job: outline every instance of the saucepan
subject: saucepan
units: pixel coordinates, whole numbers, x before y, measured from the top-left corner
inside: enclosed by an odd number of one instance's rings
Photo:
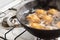
[[[49,8],[55,8],[56,9],[59,10],[58,5],[53,6],[54,4],[56,4],[57,1],[52,1],[50,0],[50,2],[53,2],[52,5],[49,5],[48,2],[45,2],[45,4],[43,3],[41,5],[39,4],[40,2],[38,2],[38,0],[34,0],[34,1],[29,2],[25,4],[24,6],[22,6],[16,15],[16,16],[18,20],[24,28],[33,35],[42,39],[47,39],[48,38],[48,39],[54,39],[54,38],[57,38],[60,37],[60,29],[56,29],[56,30],[39,30],[39,29],[35,29],[28,26],[26,25],[27,24],[26,16],[31,13],[29,13],[28,12],[31,12],[31,10],[36,9],[36,8],[42,8],[42,9],[48,10]],[[44,5],[47,5],[45,7],[43,7]],[[44,5],[43,5],[44,4]],[[43,5],[43,6],[42,5]]]

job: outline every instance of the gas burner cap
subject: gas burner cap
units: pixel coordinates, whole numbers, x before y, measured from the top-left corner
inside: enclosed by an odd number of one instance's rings
[[[7,20],[8,25],[11,27],[11,26],[15,26],[15,27],[20,25],[19,21],[17,20],[16,16],[11,16],[13,17],[9,17]]]

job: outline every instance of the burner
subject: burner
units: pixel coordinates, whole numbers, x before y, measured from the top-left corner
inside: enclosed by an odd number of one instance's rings
[[[42,39],[38,38],[35,40],[59,40],[57,38],[53,39]]]

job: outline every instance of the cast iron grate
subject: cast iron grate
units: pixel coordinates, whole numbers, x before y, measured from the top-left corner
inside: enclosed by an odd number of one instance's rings
[[[6,32],[4,36],[5,36],[5,38],[1,37],[0,38],[5,39],[3,40],[8,40],[6,36],[8,33],[12,31],[15,27],[12,28],[8,31]],[[15,37],[14,40],[15,40],[25,32],[27,31],[25,29],[24,31]]]

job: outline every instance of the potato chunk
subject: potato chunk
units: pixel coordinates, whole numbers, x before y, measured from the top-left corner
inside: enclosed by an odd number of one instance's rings
[[[29,22],[40,23],[40,19],[34,14],[29,14],[27,17],[27,19]]]
[[[37,23],[29,23],[29,25],[33,28],[38,29],[49,30],[51,29],[49,27],[45,27]]]
[[[57,10],[55,9],[50,9],[49,11],[48,9],[48,14],[49,14],[53,15],[57,13]]]
[[[44,27],[37,23],[29,23],[29,24],[32,28],[39,29],[44,29]]]
[[[36,9],[35,13],[36,13],[39,18],[40,18],[44,15],[46,15],[46,11],[42,9]]]
[[[60,28],[60,22],[57,22],[56,26],[59,28]]]
[[[50,16],[46,15],[44,16],[43,17],[44,22],[45,20],[45,24],[50,24],[52,22],[53,18]]]
[[[42,9],[36,9],[35,13],[38,15],[42,14],[46,14],[46,11]]]

